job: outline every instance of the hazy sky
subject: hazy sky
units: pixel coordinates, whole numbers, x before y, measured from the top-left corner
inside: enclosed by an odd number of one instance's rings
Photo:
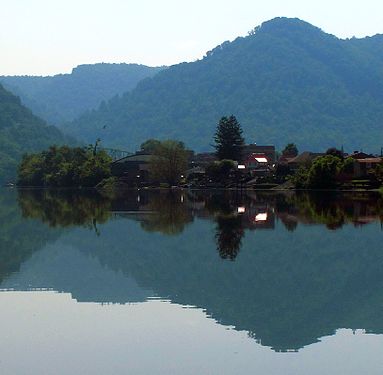
[[[133,62],[151,65],[169,65],[184,61],[192,61],[202,57],[206,52],[226,40],[232,40],[236,37],[246,35],[249,30],[265,21],[278,16],[298,17],[342,38],[355,36],[360,37],[383,32],[383,0],[323,0],[319,1],[303,0],[239,0],[233,1],[219,0],[107,0],[0,0],[1,11],[0,34],[0,75],[28,74],[39,75],[50,75],[58,73],[70,72],[73,67],[80,64],[102,62]]]

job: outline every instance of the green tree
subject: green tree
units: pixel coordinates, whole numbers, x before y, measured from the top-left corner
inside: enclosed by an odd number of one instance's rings
[[[288,157],[294,157],[298,155],[298,149],[295,143],[290,143],[286,145],[282,152],[282,155]]]
[[[150,154],[154,153],[157,148],[161,145],[161,142],[159,140],[153,139],[148,139],[147,141],[143,142],[140,146],[141,150],[146,152]]]
[[[52,146],[46,151],[40,153],[24,155],[18,170],[18,185],[23,186],[71,187],[93,187],[103,179],[110,177],[111,173],[110,168],[111,159],[104,150],[94,152],[94,145],[85,148],[62,146],[63,147]]]
[[[230,117],[222,117],[220,120],[215,133],[214,138],[216,153],[219,160],[228,159],[237,161],[241,159],[242,153],[242,149],[244,145],[244,139],[242,136],[243,131],[242,131],[240,123],[237,120],[235,116],[231,115]]]
[[[370,171],[369,175],[372,181],[376,181],[378,184],[383,186],[383,160],[382,162],[375,167],[375,168]]]
[[[301,167],[291,179],[296,188],[301,189],[333,189],[337,187],[338,183],[338,179],[340,172],[345,172],[349,169],[350,165],[348,160],[344,161],[337,156],[331,155],[326,155],[321,157],[316,158],[309,167]]]
[[[319,157],[314,160],[309,170],[307,181],[308,187],[315,188],[335,188],[337,185],[337,177],[343,165],[342,161],[339,157],[331,155],[327,155],[325,156]]]
[[[234,161],[230,160],[222,160],[220,161],[215,161],[206,166],[206,174],[212,181],[217,182],[230,181],[229,176],[235,169]]]
[[[171,140],[161,141],[159,146],[154,150],[153,155],[150,161],[149,168],[151,176],[156,180],[160,182],[165,182],[171,185],[175,185],[179,183],[181,179],[181,175],[186,171],[189,152],[182,142]]]

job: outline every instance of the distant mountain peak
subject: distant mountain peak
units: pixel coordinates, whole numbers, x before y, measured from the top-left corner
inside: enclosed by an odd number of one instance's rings
[[[290,32],[308,32],[320,34],[325,33],[321,29],[309,23],[298,18],[278,17],[264,22],[259,26],[254,28],[249,34],[252,35],[256,35],[260,33],[265,33],[278,35],[285,35]]]
[[[317,28],[316,27],[307,22],[296,17],[295,18],[283,17],[276,17],[272,19],[262,23],[262,27],[269,26],[273,26],[277,25],[277,26],[281,25],[288,26],[296,26],[298,25],[303,26],[301,25],[309,26],[315,28]]]

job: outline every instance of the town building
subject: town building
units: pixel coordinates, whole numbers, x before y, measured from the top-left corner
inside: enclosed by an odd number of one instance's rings
[[[263,176],[267,175],[270,171],[271,166],[269,165],[271,164],[269,160],[265,154],[263,153],[252,153],[247,156],[247,157],[244,162],[245,167],[247,172],[254,176]]]
[[[243,146],[242,153],[243,160],[245,160],[252,154],[263,154],[266,158],[269,165],[271,165],[275,164],[276,160],[276,153],[275,146],[271,145],[258,145],[254,143],[255,144],[250,144]]]
[[[383,158],[381,157],[367,157],[369,158],[359,159],[355,159],[354,164],[354,173],[353,177],[356,178],[364,178],[368,177],[369,172],[376,168],[377,166],[383,162]]]
[[[118,177],[122,181],[130,185],[135,185],[144,183],[149,182],[149,163],[152,155],[141,152],[136,153],[112,162],[111,167],[111,171],[113,176]]]

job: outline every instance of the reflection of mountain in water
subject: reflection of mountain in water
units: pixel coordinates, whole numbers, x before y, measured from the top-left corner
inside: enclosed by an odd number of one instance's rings
[[[140,286],[153,289],[158,295],[177,303],[202,307],[222,324],[233,325],[238,329],[249,331],[264,344],[279,349],[296,349],[315,341],[320,337],[331,334],[338,328],[362,328],[383,334],[383,323],[380,316],[383,281],[383,255],[381,251],[381,233],[376,226],[365,227],[363,236],[351,227],[331,234],[331,243],[325,244],[326,230],[322,227],[310,227],[290,233],[279,226],[272,232],[255,232],[245,236],[240,256],[234,263],[219,260],[214,251],[213,226],[199,219],[179,237],[166,237],[155,234],[150,235],[138,230],[138,225],[130,225],[123,220],[108,224],[98,242],[90,247],[76,236],[66,239],[84,251],[91,247],[92,254],[113,269],[135,278]],[[130,244],[124,250],[118,247],[128,239]]]
[[[154,293],[146,290],[139,287],[134,279],[119,272],[115,272],[104,266],[102,266],[97,258],[89,256],[75,248],[64,244],[59,239],[55,244],[46,246],[40,251],[36,253],[26,262],[20,268],[20,272],[13,274],[0,285],[4,289],[13,289],[26,291],[26,290],[46,288],[61,292],[70,292],[73,298],[80,302],[115,303],[128,303],[143,302]]]
[[[16,202],[16,192],[12,190],[8,190],[2,189],[0,196],[0,282],[8,275],[19,270],[20,264],[30,257],[36,251],[40,249],[47,243],[55,241],[61,233],[59,231],[51,230],[47,230],[46,226],[42,224],[40,220],[27,220],[23,219]]]
[[[36,254],[22,266],[20,274],[12,276],[0,286],[24,288],[30,284],[35,287],[50,287],[56,290],[70,292],[80,301],[115,302],[125,303],[145,300],[146,296],[156,295],[180,304],[202,307],[220,323],[248,331],[252,337],[277,350],[298,349],[334,332],[338,328],[363,328],[370,332],[383,333],[381,310],[383,279],[383,254],[381,250],[382,230],[377,222],[357,229],[348,223],[355,223],[355,211],[345,199],[342,204],[331,199],[326,204],[313,201],[305,202],[308,197],[258,196],[256,200],[243,196],[218,198],[210,194],[196,194],[191,197],[179,197],[167,206],[185,212],[177,215],[168,212],[154,213],[155,204],[148,197],[140,196],[139,213],[133,213],[133,201],[137,203],[137,195],[117,206],[113,200],[114,219],[98,227],[99,237],[92,230],[77,228],[62,236],[60,240]],[[217,255],[217,230],[222,230],[218,220],[235,220],[242,222],[238,229],[242,231],[240,252],[234,262],[228,262]],[[330,231],[323,225],[296,225],[293,233],[276,219],[287,215],[298,223],[322,223],[329,211],[344,217],[342,230]],[[379,219],[379,202],[373,198],[359,198],[355,201],[372,217]],[[181,231],[165,231],[167,221],[172,229],[174,219],[184,223]],[[150,226],[149,232],[143,222],[155,222],[160,219],[161,225]],[[168,199],[163,194],[158,201]]]

